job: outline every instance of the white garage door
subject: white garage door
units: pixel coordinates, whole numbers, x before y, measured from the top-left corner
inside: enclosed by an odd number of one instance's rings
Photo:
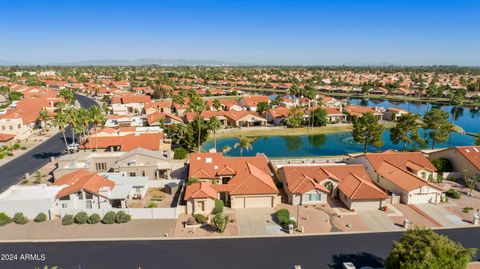
[[[409,197],[409,203],[412,204],[431,203],[433,203],[435,200],[435,193],[431,193],[433,194],[416,194],[411,197]]]
[[[268,196],[264,196],[266,197],[245,197],[245,208],[261,208],[272,207],[272,197]]]

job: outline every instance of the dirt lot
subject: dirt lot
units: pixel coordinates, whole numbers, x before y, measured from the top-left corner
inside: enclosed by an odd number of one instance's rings
[[[163,208],[167,207],[171,207],[171,204],[173,200],[173,195],[171,195],[163,191],[163,189],[157,188],[149,188],[145,196],[142,200],[129,200],[127,205],[131,208],[144,208],[149,207],[151,203],[153,203],[157,205],[156,207]]]
[[[226,227],[225,231],[222,233],[215,231],[211,225],[205,225],[199,228],[185,228],[184,222],[185,223],[189,216],[185,214],[180,215],[176,223],[173,236],[178,237],[199,237],[206,236],[210,237],[221,236],[234,236],[238,235],[238,229],[235,217],[235,213],[233,212],[227,212],[223,214],[229,218],[229,222]],[[215,216],[210,215],[211,220]]]

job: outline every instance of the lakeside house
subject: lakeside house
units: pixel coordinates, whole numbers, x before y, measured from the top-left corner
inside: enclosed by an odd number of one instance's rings
[[[279,192],[275,184],[270,170],[268,164],[268,160],[265,156],[259,155],[252,157],[226,157],[221,153],[191,153],[188,165],[188,179],[194,182],[186,186],[184,199],[187,204],[187,214],[204,213],[209,213],[213,210],[214,201],[218,199],[222,200],[226,206],[233,208],[269,208],[274,207],[280,203],[280,199]]]
[[[376,210],[380,208],[384,205],[388,195],[377,186],[373,182],[368,173],[362,165],[330,164],[324,164],[322,165],[313,165],[283,166],[278,169],[279,180],[283,183],[284,189],[288,198],[288,202],[294,205],[310,205],[323,204],[327,203],[327,198],[337,198],[341,200],[349,210]]]
[[[442,201],[444,197],[444,190],[432,182],[437,178],[436,169],[426,156],[419,152],[398,152],[390,150],[382,153],[367,153],[351,158],[347,163],[356,164],[360,164],[364,166],[375,183],[388,192],[393,195],[400,196],[400,202],[407,204],[432,203],[438,203]]]
[[[452,172],[456,172],[458,175],[463,174],[470,177],[480,176],[480,146],[456,146],[458,147],[453,147],[430,152],[428,153],[429,159],[433,161],[434,159],[441,158],[447,159],[451,163],[453,170]]]

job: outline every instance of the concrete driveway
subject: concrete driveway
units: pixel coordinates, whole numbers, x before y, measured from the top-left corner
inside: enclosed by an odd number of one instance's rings
[[[427,204],[416,204],[415,206],[422,211],[428,215],[444,227],[464,227],[471,226],[465,222],[459,217],[444,207],[440,205],[431,204],[425,203]]]
[[[238,234],[241,236],[273,235],[283,234],[284,233],[281,229],[281,227],[272,220],[272,214],[274,214],[274,210],[270,208],[257,208],[253,209],[235,209],[237,225],[238,227]]]
[[[358,211],[358,214],[368,227],[371,231],[386,231],[399,230],[400,228],[399,226],[395,225],[393,221],[383,212],[379,210],[361,210],[363,211]]]

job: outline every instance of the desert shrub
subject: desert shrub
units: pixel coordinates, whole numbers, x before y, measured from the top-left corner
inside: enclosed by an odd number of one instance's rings
[[[223,213],[224,205],[223,201],[218,199],[216,199],[215,202],[214,209],[213,207],[212,214],[214,214]]]
[[[85,212],[80,212],[76,214],[74,220],[76,224],[83,224],[87,223],[89,217],[87,213]]]
[[[437,158],[433,160],[432,159],[432,164],[435,166],[439,173],[440,172],[450,172],[452,171],[452,167],[451,163],[448,159],[442,158]]]
[[[40,213],[35,217],[34,221],[38,223],[41,222],[43,222],[47,220],[47,218],[46,214],[42,213]]]
[[[194,214],[193,217],[196,223],[203,224],[207,222],[208,221],[208,217],[201,214]]]
[[[222,233],[226,230],[225,229],[228,222],[228,217],[223,216],[221,213],[217,213],[213,219],[213,224],[217,231],[221,233]]]
[[[12,219],[5,213],[1,212],[0,215],[0,226],[3,226],[7,224],[11,223]]]
[[[96,224],[100,222],[101,221],[101,217],[97,214],[95,213],[93,214],[88,218],[87,223],[90,224]]]
[[[111,211],[109,212],[107,212],[104,216],[101,221],[104,224],[114,224],[115,222],[116,216],[115,212]]]
[[[184,159],[185,159],[187,154],[187,153],[186,149],[179,147],[181,148],[178,148],[174,149],[174,159],[179,159],[177,160]]]
[[[12,152],[8,152],[7,155],[8,156],[10,157],[14,155],[13,154]]]
[[[70,214],[66,214],[68,215],[64,215],[64,217],[62,219],[62,224],[65,225],[70,225],[74,223],[74,216]]]
[[[295,228],[296,224],[296,223],[290,219],[290,214],[288,210],[286,209],[280,209],[276,211],[275,216],[276,219],[278,223],[279,224],[286,229],[288,229],[288,227],[290,224],[294,225]]]
[[[150,202],[149,206],[147,207],[150,208],[157,208],[158,206],[159,205],[155,202]]]
[[[115,218],[115,222],[118,223],[127,223],[131,220],[131,216],[123,211],[118,211],[116,214]]]
[[[464,207],[462,211],[465,213],[468,213],[474,210],[474,208],[470,207]]]
[[[450,198],[456,199],[460,199],[460,195],[461,196],[459,192],[454,189],[450,188],[452,189],[450,189],[446,192],[446,196]]]
[[[19,149],[23,150],[27,150],[27,147],[25,146],[23,146]]]
[[[23,225],[24,224],[28,223],[29,221],[29,219],[22,213],[16,213],[13,218],[14,219],[12,219],[14,223]]]
[[[15,149],[20,149],[21,145],[19,143],[15,143],[12,147],[12,149],[17,150]]]

